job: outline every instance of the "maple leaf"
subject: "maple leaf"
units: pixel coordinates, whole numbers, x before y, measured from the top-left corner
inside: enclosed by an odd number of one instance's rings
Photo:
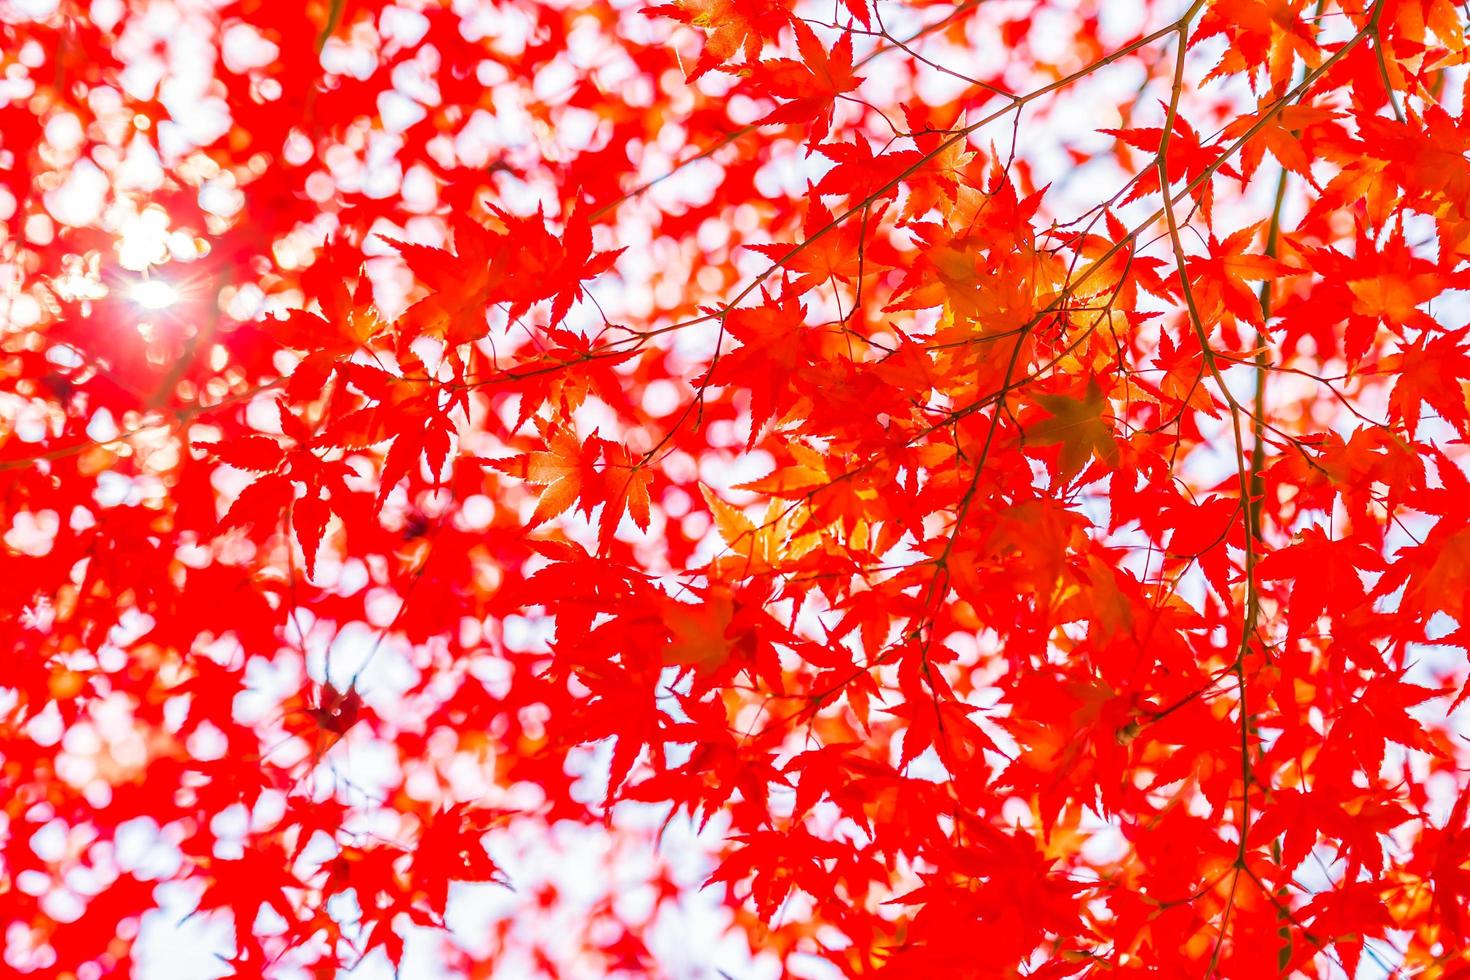
[[[592,236],[586,213],[578,207],[572,210],[566,221],[560,240],[547,231],[545,218],[539,210],[533,215],[522,219],[498,208],[491,209],[505,227],[504,235],[499,237],[499,245],[509,253],[513,250],[515,272],[507,277],[504,293],[510,304],[508,315],[512,321],[519,319],[533,302],[551,298],[550,323],[553,328],[561,322],[572,305],[584,296],[582,283],[607,271],[624,249],[596,252],[592,251]],[[492,299],[500,299],[499,293],[492,293]]]
[[[732,654],[728,634],[734,614],[733,596],[728,586],[714,584],[693,602],[670,600],[662,603],[662,618],[670,633],[670,642],[661,655],[666,666],[689,667],[701,672],[710,672],[722,667]]]
[[[878,272],[876,259],[871,250],[861,246],[865,234],[863,222],[843,224],[829,231],[835,223],[832,213],[822,205],[820,198],[813,196],[809,201],[803,227],[806,237],[805,243],[779,243],[743,246],[764,255],[796,275],[786,288],[793,294],[800,294],[835,280],[850,282],[862,274]],[[880,206],[874,209],[870,217],[871,227],[881,224],[887,208]]]
[[[1228,163],[1222,160],[1223,146],[1205,145],[1192,125],[1181,115],[1173,115],[1174,127],[1167,148],[1167,174],[1171,188],[1184,184],[1193,184],[1192,196],[1198,202],[1202,216],[1207,223],[1212,219],[1213,173],[1239,178],[1240,174]],[[1162,129],[1157,127],[1140,127],[1127,129],[1103,129],[1099,131],[1119,139],[1120,154],[1125,145],[1156,155],[1162,146]],[[1139,173],[1132,185],[1132,189],[1121,203],[1125,204],[1160,191],[1159,167],[1149,166]]]
[[[236,498],[220,523],[220,529],[225,530],[233,527],[269,525],[277,521],[283,510],[296,498],[291,481],[281,475],[271,475],[247,485]]]
[[[606,490],[606,501],[600,520],[599,547],[606,552],[625,510],[639,530],[647,531],[649,527],[651,502],[650,491],[653,473],[643,460],[634,458],[623,445],[609,442],[603,444],[603,459],[606,467],[601,473]]]
[[[1461,793],[1448,817],[1442,825],[1426,827],[1408,869],[1432,883],[1434,904],[1444,928],[1457,940],[1463,940],[1470,930],[1467,920],[1465,899],[1470,895],[1470,871],[1465,870],[1470,858],[1470,837],[1466,825],[1467,808],[1470,804],[1470,794]]]
[[[1283,167],[1315,186],[1319,186],[1309,167],[1315,156],[1313,136],[1331,137],[1340,132],[1339,113],[1315,106],[1297,106],[1275,107],[1269,105],[1260,112],[1241,116],[1230,123],[1223,132],[1227,138],[1236,139],[1254,131],[1256,135],[1249,139],[1241,151],[1241,176],[1243,181],[1250,181],[1267,150]]]
[[[1353,871],[1364,865],[1376,875],[1383,867],[1382,840],[1396,827],[1408,821],[1412,815],[1402,806],[1374,801],[1370,798],[1341,800],[1334,793],[1323,791],[1312,793],[1288,790],[1280,792],[1252,830],[1262,839],[1268,840],[1284,833],[1281,859],[1283,869],[1296,869],[1308,856],[1321,834],[1340,841],[1339,855],[1349,857]]]
[[[924,161],[919,151],[896,149],[873,155],[871,143],[860,135],[853,143],[827,142],[814,147],[815,151],[833,161],[835,165],[824,174],[814,187],[815,194],[825,196],[843,195],[853,199],[867,200],[897,194],[897,181]]]
[[[816,146],[825,138],[831,126],[834,99],[857,88],[864,79],[853,75],[853,55],[851,35],[845,32],[830,51],[824,48],[804,21],[796,19],[792,23],[802,61],[783,59],[761,62],[751,77],[770,95],[787,100],[759,121],[759,125],[809,123],[808,146]]]
[[[1294,639],[1311,629],[1322,615],[1328,613],[1337,619],[1366,599],[1366,590],[1359,570],[1380,571],[1386,567],[1380,555],[1366,544],[1329,538],[1320,528],[1307,529],[1292,545],[1264,556],[1256,565],[1256,572],[1262,580],[1290,580],[1294,583],[1287,611],[1288,634]]]
[[[228,442],[212,443],[195,443],[196,447],[203,449],[226,464],[238,469],[259,473],[273,473],[284,463],[286,456],[277,440],[264,436],[252,435]]]
[[[1352,312],[1359,316],[1385,321],[1398,333],[1405,327],[1434,330],[1437,325],[1432,318],[1420,312],[1417,308],[1433,299],[1458,279],[1445,269],[1413,253],[1405,241],[1403,225],[1399,223],[1381,244],[1371,243],[1364,237],[1360,237],[1358,246],[1370,256],[1356,264],[1354,271],[1363,275],[1349,279],[1347,285],[1353,296]]]
[[[1439,691],[1408,684],[1393,676],[1380,676],[1370,681],[1361,694],[1336,714],[1315,767],[1335,786],[1348,786],[1354,772],[1362,772],[1375,779],[1384,762],[1387,741],[1391,741],[1403,746],[1433,754],[1440,752],[1428,738],[1422,724],[1407,713],[1408,708],[1441,695]]]
[[[821,857],[835,853],[834,844],[815,837],[799,827],[787,834],[770,831],[760,831],[738,837],[739,849],[725,859],[710,876],[707,883],[735,883],[750,877],[750,892],[758,914],[768,922],[793,889],[820,895],[832,877],[825,869]],[[784,854],[783,858],[774,862],[769,859],[777,853]]]
[[[207,884],[198,901],[198,911],[226,909],[232,913],[241,948],[259,945],[251,939],[254,922],[263,908],[269,908],[290,924],[297,919],[297,912],[287,897],[290,892],[301,889],[302,883],[292,872],[278,843],[258,843],[251,857],[236,859],[211,858],[206,861]]]
[[[318,437],[283,399],[276,401],[277,415],[284,434],[296,444],[289,449],[263,436],[250,436],[236,443],[201,443],[197,445],[233,466],[267,474],[244,488],[219,523],[220,532],[235,527],[254,527],[258,532],[272,528],[289,506],[293,530],[305,558],[308,577],[314,572],[319,546],[332,511],[342,512],[352,494],[344,480],[353,473],[342,461],[322,459],[314,450]],[[305,491],[297,494],[298,485]]]
[[[1210,37],[1225,35],[1229,43],[1219,63],[1206,77],[1206,81],[1236,73],[1256,73],[1262,66],[1267,69],[1271,81],[1278,89],[1288,84],[1295,59],[1300,56],[1312,67],[1322,58],[1316,40],[1317,27],[1305,14],[1305,4],[1296,0],[1212,0],[1189,42],[1193,46]]]
[[[784,771],[801,773],[797,786],[793,817],[798,819],[808,812],[826,795],[831,795],[844,815],[862,825],[868,825],[868,819],[862,807],[849,794],[842,792],[849,766],[856,766],[861,763],[848,757],[860,743],[830,743],[819,748],[799,753],[790,760]]]
[[[456,253],[433,247],[383,236],[383,240],[398,252],[418,281],[430,289],[430,294],[409,307],[399,322],[399,328],[417,335],[441,337],[451,346],[476,340],[486,334],[485,311],[505,277],[504,262],[499,262],[502,237],[471,220],[458,218],[454,224]]]
[[[410,875],[410,886],[425,894],[430,909],[442,918],[446,911],[449,881],[489,882],[507,884],[507,879],[485,849],[483,839],[492,826],[504,820],[510,811],[478,808],[466,803],[458,803],[435,812],[426,820],[415,850]]]
[[[763,293],[763,305],[732,310],[724,316],[725,330],[741,345],[722,357],[710,373],[709,382],[718,386],[740,378],[750,394],[751,430],[749,444],[753,446],[763,426],[772,419],[778,418],[796,402],[789,380],[801,365],[802,339],[806,309],[793,299],[784,296],[778,301]]]
[[[753,62],[758,58],[764,43],[775,38],[780,28],[791,22],[791,15],[784,6],[772,0],[676,0],[672,2],[643,8],[645,13],[662,14],[707,31],[705,47],[688,78],[691,82],[742,52],[747,62]]]
[[[1204,381],[1204,359],[1196,338],[1189,333],[1178,343],[1166,332],[1161,332],[1155,361],[1166,373],[1159,383],[1159,391],[1162,396],[1195,408],[1212,417],[1219,417],[1220,413]]]
[[[1422,405],[1428,404],[1463,437],[1470,437],[1470,408],[1463,382],[1470,377],[1470,349],[1464,345],[1462,338],[1447,333],[1432,337],[1424,336],[1406,346],[1389,360],[1389,365],[1396,367],[1396,379],[1388,400],[1389,418],[1400,421],[1411,438],[1415,435],[1422,413]]]
[[[530,521],[533,527],[565,512],[581,499],[583,513],[590,515],[598,500],[600,474],[595,465],[601,456],[601,441],[594,437],[579,443],[574,433],[567,429],[547,428],[543,433],[546,449],[504,460],[492,461],[496,468],[543,489]]]
[[[1169,509],[1168,520],[1172,532],[1169,541],[1170,553],[1197,560],[1211,584],[1222,597],[1230,597],[1229,583],[1231,566],[1228,554],[1229,546],[1241,547],[1244,543],[1239,533],[1244,527],[1245,510],[1239,500],[1224,496],[1218,496],[1186,506],[1176,506]]]
[[[1314,935],[1330,939],[1344,970],[1356,975],[1366,938],[1383,935],[1392,925],[1392,920],[1380,895],[1380,890],[1373,882],[1352,882],[1340,888],[1329,890],[1313,898],[1303,911],[1303,918],[1310,918]]]
[[[796,559],[815,546],[814,535],[797,533],[798,520],[791,508],[773,500],[763,521],[758,525],[737,508],[722,500],[702,483],[699,489],[712,515],[715,527],[731,555],[727,560],[716,560],[715,568],[726,565],[744,575],[770,570],[784,558]]]
[[[304,555],[307,574],[311,575],[316,566],[318,552],[330,515],[330,506],[325,488],[315,485],[296,498],[292,506],[292,525]]]
[[[1022,332],[1054,304],[1063,269],[1056,257],[1038,249],[1027,225],[1041,203],[1041,192],[1021,198],[1008,180],[998,179],[984,209],[974,215],[954,214],[951,219],[963,230],[958,233],[947,226],[917,224],[911,227],[923,245],[924,259],[914,263],[898,291],[903,300],[889,304],[889,309],[915,309],[942,304],[954,326],[939,330],[935,338],[944,341],[967,339],[975,330],[1007,337]],[[1016,231],[999,232],[1000,225]],[[1094,286],[1101,290],[1104,284],[1099,280]]]
[[[322,311],[321,315],[302,310],[289,310],[282,319],[272,319],[267,326],[276,340],[284,346],[309,352],[292,371],[287,390],[293,399],[314,396],[343,358],[366,345],[387,328],[372,303],[372,283],[365,274],[358,274],[355,288],[349,288],[347,274],[351,267],[351,257],[344,243],[329,241],[324,248],[325,262],[313,268],[312,283]]]
[[[1451,616],[1463,627],[1470,625],[1470,529],[1470,482],[1457,464],[1437,450],[1433,454],[1442,487],[1421,491],[1417,498],[1418,506],[1442,515],[1427,535],[1420,541],[1399,550],[1390,566],[1374,588],[1374,597],[1387,597],[1404,588],[1398,607],[1404,634],[1414,625],[1427,630],[1431,618],[1439,611]]]
[[[882,710],[907,721],[899,763],[901,769],[931,746],[936,747],[943,764],[953,765],[957,757],[965,760],[975,757],[981,749],[997,750],[990,737],[968,717],[978,708],[946,698],[935,701],[926,697],[919,701],[910,700]]]
[[[321,729],[335,736],[341,736],[357,722],[362,704],[361,695],[354,689],[339,690],[329,682],[322,686],[319,705],[305,709],[308,716],[312,718]]]
[[[1110,425],[1100,417],[1109,407],[1096,378],[1090,378],[1081,399],[1065,395],[1037,395],[1036,400],[1051,416],[1027,426],[1025,439],[1029,444],[1041,446],[1062,445],[1057,467],[1058,482],[1064,485],[1080,473],[1091,459],[1095,458],[1109,465],[1117,464],[1120,452]]]
[[[413,334],[441,337],[451,346],[472,342],[489,332],[484,313],[490,304],[507,303],[509,320],[516,321],[536,302],[551,298],[551,326],[555,327],[583,294],[582,282],[607,271],[623,250],[594,252],[587,215],[578,207],[569,214],[561,239],[549,232],[542,210],[523,218],[491,205],[489,226],[458,216],[453,223],[457,253],[380,236],[402,256],[418,280],[431,289],[431,294],[411,306],[399,325]]]
[[[1247,283],[1273,281],[1289,276],[1301,274],[1301,270],[1294,269],[1269,256],[1246,252],[1259,231],[1259,226],[1250,226],[1233,233],[1223,241],[1217,241],[1212,234],[1208,241],[1209,257],[1191,257],[1185,264],[1200,315],[1209,323],[1225,312],[1262,330],[1265,326],[1259,296]]]

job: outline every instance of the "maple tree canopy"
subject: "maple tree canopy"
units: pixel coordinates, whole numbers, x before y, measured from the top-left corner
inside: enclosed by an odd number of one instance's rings
[[[1465,8],[1449,0],[669,0],[210,0],[0,0],[0,919],[6,975],[327,977],[355,968],[414,977],[1470,977],[1470,747],[1456,725],[1470,641],[1470,175]]]

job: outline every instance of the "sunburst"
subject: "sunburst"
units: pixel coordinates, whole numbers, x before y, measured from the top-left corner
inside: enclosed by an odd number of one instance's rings
[[[161,278],[149,278],[136,281],[129,286],[127,292],[129,299],[139,307],[149,310],[161,310],[169,308],[180,299],[180,293],[173,285]]]

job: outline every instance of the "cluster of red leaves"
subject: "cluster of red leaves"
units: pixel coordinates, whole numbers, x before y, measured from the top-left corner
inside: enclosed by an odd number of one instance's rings
[[[141,919],[172,895],[233,929],[227,968],[250,976],[329,975],[373,955],[401,964],[410,929],[438,935],[440,968],[469,975],[668,973],[657,930],[702,888],[734,913],[729,927],[792,975],[1113,977],[1460,976],[1470,974],[1470,757],[1455,729],[1470,642],[1470,334],[1470,130],[1463,9],[1449,0],[1205,0],[1176,4],[684,0],[648,7],[540,0],[225,2],[186,14],[160,3],[0,5],[0,515],[6,572],[0,579],[0,911],[7,969],[50,975],[128,973]],[[703,831],[713,862],[694,883],[652,860],[648,909],[601,899],[578,928],[538,937],[502,918],[484,938],[445,930],[456,881],[517,888],[509,856],[563,824],[653,844],[676,822]],[[517,893],[517,916],[556,915],[573,900],[547,881]],[[129,857],[140,832],[157,860]]]

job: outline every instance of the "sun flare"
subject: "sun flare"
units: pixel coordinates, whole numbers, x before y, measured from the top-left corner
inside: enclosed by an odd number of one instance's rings
[[[137,305],[146,309],[155,310],[165,309],[177,302],[179,295],[176,289],[166,281],[159,279],[149,279],[136,282],[129,289],[129,298]]]

